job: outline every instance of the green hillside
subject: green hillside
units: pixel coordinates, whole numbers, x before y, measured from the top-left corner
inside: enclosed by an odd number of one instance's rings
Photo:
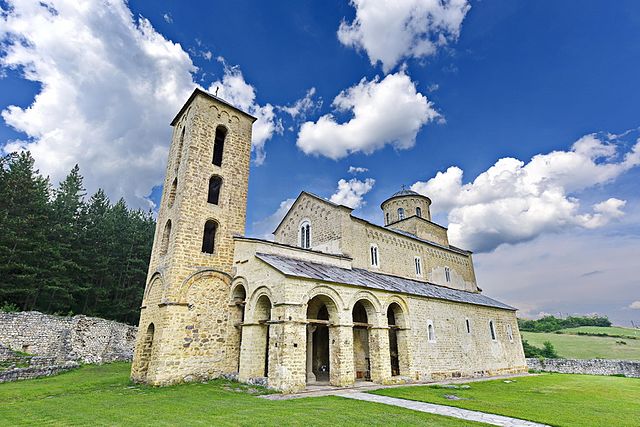
[[[628,328],[621,327],[615,326],[608,327],[582,326],[580,327],[568,328],[558,331],[565,334],[572,334],[576,335],[587,334],[604,334],[612,336],[619,337],[633,338],[640,339],[640,329]]]
[[[632,339],[620,337],[609,337],[578,335],[573,335],[565,333],[548,333],[522,332],[523,339],[527,340],[531,344],[537,347],[542,347],[544,342],[548,341],[552,343],[560,357],[566,358],[587,359],[597,358],[610,359],[640,360],[640,339]],[[600,333],[597,331],[616,329],[623,329],[634,332],[633,329],[611,327],[607,328],[595,327],[581,327],[574,329],[579,330],[585,329],[593,333]]]

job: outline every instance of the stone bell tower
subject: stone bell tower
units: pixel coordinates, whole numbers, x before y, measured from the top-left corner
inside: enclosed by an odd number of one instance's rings
[[[236,371],[239,354],[239,330],[234,326],[230,291],[234,250],[233,235],[244,235],[251,146],[252,123],[257,119],[222,100],[199,89],[195,90],[171,123],[173,134],[142,307],[131,377],[135,381],[158,385],[209,378]]]

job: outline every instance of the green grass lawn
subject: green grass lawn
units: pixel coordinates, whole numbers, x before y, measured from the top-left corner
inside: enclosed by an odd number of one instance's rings
[[[613,336],[622,337],[629,337],[633,338],[640,339],[640,329],[628,328],[614,326],[610,327],[580,326],[582,327],[569,328],[563,329],[559,331],[565,334],[588,333],[593,334],[605,334]]]
[[[115,363],[101,366],[91,365],[54,377],[0,384],[0,426],[19,425],[84,425],[88,426],[119,425],[192,425],[215,426],[307,426],[378,425],[479,426],[484,425],[450,418],[416,412],[390,406],[335,397],[308,398],[284,401],[271,401],[258,398],[246,392],[235,391],[247,387],[221,380],[212,381],[207,384],[189,384],[160,388],[133,385],[128,381],[130,363]]]
[[[640,360],[640,339],[630,339],[607,337],[585,336],[563,334],[549,333],[522,332],[523,338],[532,344],[538,347],[542,347],[544,341],[550,341],[553,345],[560,356],[565,358],[588,359],[594,358],[636,360]],[[625,341],[626,345],[617,344],[616,341]]]
[[[559,426],[594,427],[612,426],[621,427],[638,427],[640,423],[640,379],[600,376],[559,374],[544,374],[537,376],[515,378],[513,383],[506,383],[502,380],[469,383],[470,389],[448,389],[431,386],[419,386],[383,389],[371,393],[388,396],[453,406],[514,417]],[[465,400],[448,400],[443,395],[455,395]]]

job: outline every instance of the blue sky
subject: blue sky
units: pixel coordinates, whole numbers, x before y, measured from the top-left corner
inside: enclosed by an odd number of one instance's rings
[[[90,192],[104,186],[111,198],[125,197],[130,205],[144,207],[158,203],[170,134],[168,123],[196,84],[210,90],[220,87],[222,96],[261,118],[250,177],[247,234],[262,236],[269,232],[292,200],[303,189],[357,208],[355,214],[380,223],[379,203],[404,184],[433,198],[435,219],[450,226],[453,242],[474,250],[479,284],[488,294],[520,307],[523,314],[604,312],[620,323],[640,322],[640,284],[634,263],[640,253],[639,167],[633,150],[640,133],[640,4],[634,1],[508,1],[454,1],[435,7],[418,0],[399,2],[413,5],[409,13],[381,2],[352,1],[196,2],[113,0],[80,8],[71,1],[53,0],[44,4],[25,0],[0,0],[0,68],[1,147],[5,150],[31,148],[41,170],[57,181],[78,162]],[[366,172],[348,173],[350,167],[367,168]],[[375,20],[377,11],[389,22]],[[409,24],[394,30],[394,22]],[[408,36],[407,44],[394,42]]]

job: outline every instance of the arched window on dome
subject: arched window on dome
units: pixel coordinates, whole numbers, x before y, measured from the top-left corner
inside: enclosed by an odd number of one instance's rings
[[[405,217],[405,213],[403,208],[398,208],[397,211],[398,216],[398,220],[403,220]]]
[[[300,245],[302,248],[309,249],[311,248],[310,239],[311,234],[310,230],[311,230],[310,222],[308,221],[303,221],[301,224],[299,232],[299,237]]]
[[[387,211],[385,218],[386,220],[386,221],[387,226],[390,222],[390,215]]]
[[[418,217],[422,217],[422,212],[420,207],[416,207],[416,216]]]

